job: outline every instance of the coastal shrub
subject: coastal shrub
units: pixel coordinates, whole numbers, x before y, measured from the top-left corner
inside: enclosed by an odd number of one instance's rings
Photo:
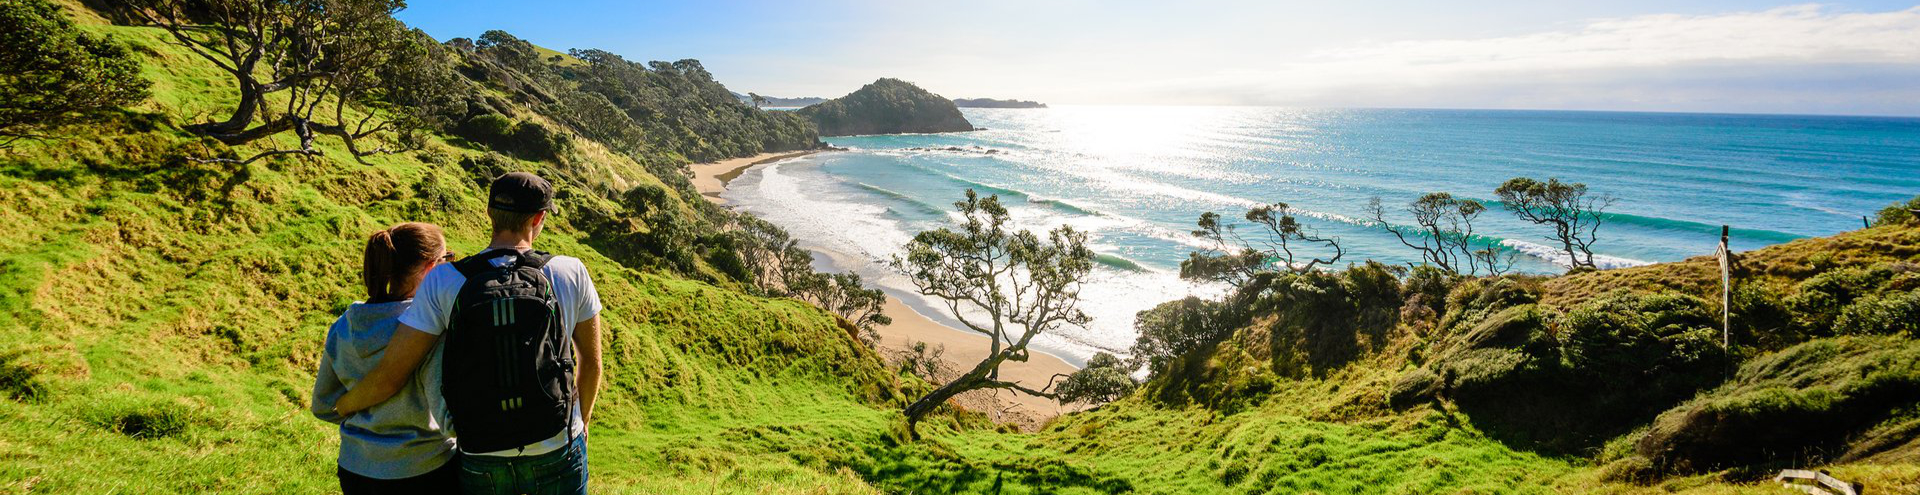
[[[1134,324],[1139,336],[1131,349],[1133,359],[1146,365],[1151,375],[1158,375],[1168,370],[1171,362],[1178,357],[1219,342],[1228,337],[1235,328],[1223,315],[1225,303],[1189,296],[1183,299],[1165,302],[1137,314]]]
[[[0,142],[1,149],[21,138],[50,136],[49,132],[64,126],[95,120],[103,114],[146,98],[150,83],[140,77],[140,62],[122,44],[78,30],[60,6],[45,0],[12,0],[0,3],[0,75]]]
[[[1598,384],[1630,384],[1617,391],[1643,396],[1649,402],[1658,402],[1669,397],[1690,395],[1694,391],[1717,380],[1715,371],[1725,365],[1727,357],[1721,348],[1716,316],[1706,301],[1694,296],[1671,292],[1644,294],[1622,292],[1609,295],[1572,310],[1561,320],[1567,370],[1580,379],[1589,379]]]
[[[1514,275],[1471,279],[1459,284],[1446,295],[1445,309],[1440,328],[1445,332],[1452,332],[1478,323],[1481,319],[1511,307],[1535,303],[1540,300],[1541,288],[1538,278]]]
[[[514,122],[506,116],[496,113],[486,113],[469,118],[456,125],[452,130],[455,135],[477,143],[492,147],[496,147],[505,142],[512,135],[514,128]]]
[[[1842,335],[1920,335],[1920,291],[1893,292],[1862,299],[1846,307],[1835,322],[1835,332]]]
[[[453,129],[454,134],[479,144],[529,160],[555,160],[570,146],[565,136],[538,122],[526,121],[515,123],[512,119],[497,113],[486,113],[466,119]]]
[[[941,377],[946,374],[945,345],[928,346],[925,341],[916,341],[907,352],[903,354],[899,367],[900,372],[916,376],[927,382],[936,384],[945,382]]]
[[[1481,318],[1471,327],[1457,328],[1437,345],[1428,367],[1435,383],[1424,383],[1418,375],[1404,376],[1393,392],[1394,405],[1401,408],[1424,399],[1422,393],[1431,389],[1453,400],[1489,436],[1509,443],[1550,452],[1584,455],[1724,377],[1728,358],[1719,345],[1716,314],[1704,300],[1683,294],[1615,292],[1555,316],[1532,304],[1515,306]],[[1481,290],[1483,294],[1497,295],[1507,291]]]
[[[485,190],[495,178],[510,172],[523,171],[533,171],[532,167],[497,152],[488,152],[483,154],[466,156],[458,163],[468,176],[481,191]]]
[[[1876,453],[1847,446],[1849,439],[1911,409],[1914,397],[1920,397],[1920,342],[1889,337],[1842,337],[1811,341],[1754,360],[1741,367],[1732,382],[1660,415],[1646,434],[1638,439],[1634,449],[1659,474],[1685,474],[1735,468],[1776,468],[1825,463],[1842,455],[1857,457]],[[1907,441],[1879,443],[1880,448],[1892,448]]]
[[[1919,276],[1911,273],[1920,267],[1908,264],[1879,263],[1869,266],[1854,266],[1831,269],[1818,274],[1798,284],[1793,295],[1784,300],[1789,309],[1795,313],[1796,323],[1815,335],[1833,335],[1833,324],[1845,309],[1856,301],[1878,293],[1898,276],[1903,278]]]
[[[1771,284],[1757,283],[1740,283],[1735,286],[1730,295],[1731,339],[1735,345],[1761,351],[1779,350],[1804,341],[1810,337],[1807,332],[1794,321],[1794,314],[1784,301],[1785,296]]]
[[[1435,317],[1444,316],[1449,295],[1455,287],[1459,285],[1464,277],[1430,265],[1419,265],[1410,270],[1401,285],[1410,305],[1417,303],[1427,307]]]
[[[1920,223],[1920,195],[1904,202],[1896,202],[1878,211],[1875,217],[1874,226],[1902,225],[1916,223]]]
[[[1137,385],[1130,376],[1131,368],[1123,361],[1110,353],[1100,352],[1087,361],[1086,367],[1072,374],[1058,386],[1058,400],[1064,404],[1100,404],[1120,399],[1130,393]]]
[[[517,155],[530,160],[555,160],[570,146],[564,135],[550,129],[546,126],[537,122],[524,121],[514,126],[512,134],[506,138],[502,144]]]

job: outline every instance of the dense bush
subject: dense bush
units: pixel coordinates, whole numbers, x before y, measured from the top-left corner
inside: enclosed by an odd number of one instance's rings
[[[1237,327],[1236,322],[1225,314],[1227,304],[1190,296],[1183,299],[1165,302],[1136,314],[1135,327],[1139,335],[1131,350],[1134,359],[1145,364],[1151,374],[1161,374],[1174,359],[1207,346],[1215,344],[1228,337]]]
[[[1835,322],[1835,332],[1842,335],[1864,335],[1883,334],[1912,336],[1920,335],[1920,291],[1892,292],[1862,299],[1846,307]]]
[[[1920,195],[1905,202],[1897,202],[1882,209],[1876,215],[1874,225],[1878,226],[1897,225],[1920,223]]]
[[[1565,365],[1573,380],[1598,386],[1635,405],[1632,409],[1655,407],[1660,409],[1718,381],[1728,363],[1728,357],[1720,345],[1717,316],[1706,301],[1696,297],[1675,293],[1636,294],[1616,293],[1579,306],[1564,317],[1562,324]]]
[[[1255,304],[1256,312],[1274,316],[1266,328],[1265,350],[1275,374],[1294,377],[1323,374],[1360,356],[1364,351],[1384,346],[1387,334],[1399,321],[1399,309],[1403,303],[1398,280],[1385,265],[1369,262],[1337,273],[1317,272],[1278,275]]]
[[[525,121],[517,123],[505,116],[493,113],[487,113],[467,119],[452,129],[455,134],[474,142],[530,160],[553,160],[566,151],[568,144],[564,136],[537,122]]]
[[[1489,435],[1507,442],[1554,452],[1585,453],[1724,378],[1729,359],[1719,346],[1716,313],[1704,300],[1676,293],[1615,293],[1578,306],[1559,316],[1531,303],[1525,279],[1478,279],[1461,285],[1452,296],[1448,331],[1432,344],[1431,357],[1423,369],[1403,374],[1388,394],[1394,407],[1413,406],[1440,396],[1451,400]]]
[[[1811,341],[1742,365],[1732,382],[1661,415],[1646,434],[1638,439],[1634,449],[1651,475],[1700,472],[1742,467],[1777,468],[1865,458],[1916,439],[1913,431],[1877,431],[1892,426],[1883,421],[1910,411],[1920,393],[1920,345],[1908,339],[1844,337]],[[1851,438],[1880,438],[1884,441],[1849,444]]]
[[[86,34],[74,27],[66,12],[47,0],[10,0],[0,3],[0,148],[24,137],[39,137],[61,126],[85,121],[145,98],[149,83],[140,77],[140,63],[120,44]]]
[[[495,113],[486,113],[469,118],[457,125],[452,131],[456,135],[474,142],[491,146],[497,143],[504,143],[513,132],[514,124],[513,120],[503,115]]]
[[[1058,400],[1065,404],[1083,403],[1088,404],[1099,404],[1116,400],[1130,393],[1137,385],[1130,376],[1130,368],[1126,363],[1109,353],[1100,352],[1088,361],[1086,367],[1074,373],[1058,385]]]
[[[1840,331],[1837,325],[1850,306],[1859,302],[1874,305],[1880,308],[1865,307],[1854,311],[1855,317],[1849,321],[1851,333],[1888,333],[1866,327],[1874,322],[1868,318],[1874,314],[1900,310],[1897,296],[1891,301],[1873,297],[1889,290],[1902,291],[1920,287],[1920,266],[1903,263],[1882,263],[1869,266],[1853,266],[1829,269],[1798,284],[1793,294],[1785,299],[1785,305],[1795,314],[1794,323],[1810,335],[1833,335]]]

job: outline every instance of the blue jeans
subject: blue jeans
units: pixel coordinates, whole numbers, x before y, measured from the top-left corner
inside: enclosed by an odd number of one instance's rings
[[[587,493],[588,470],[586,436],[582,434],[566,447],[546,454],[520,457],[507,457],[463,455],[460,462],[460,482],[463,492],[468,495],[583,495]]]

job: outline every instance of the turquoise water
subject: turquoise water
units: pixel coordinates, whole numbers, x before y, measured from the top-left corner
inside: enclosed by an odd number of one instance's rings
[[[1158,302],[1190,294],[1213,295],[1220,288],[1182,283],[1175,275],[1179,261],[1200,244],[1188,234],[1199,214],[1211,210],[1233,219],[1259,203],[1287,202],[1307,226],[1340,239],[1349,262],[1373,259],[1401,265],[1419,257],[1368,219],[1367,201],[1375,196],[1394,207],[1432,190],[1489,201],[1496,186],[1511,177],[1560,178],[1618,197],[1595,245],[1604,267],[1621,267],[1712,253],[1722,224],[1733,227],[1733,247],[1742,250],[1860,227],[1860,216],[1920,193],[1920,119],[1845,117],[1454,110],[1320,110],[1171,107],[1065,107],[1048,109],[962,109],[981,131],[932,135],[859,136],[827,139],[851,151],[820,154],[754,170],[731,184],[728,199],[792,231],[809,245],[851,255],[833,268],[859,270],[897,295],[910,296],[908,282],[882,265],[916,232],[947,225],[952,204],[968,188],[1002,197],[1020,226],[1040,230],[1067,223],[1087,231],[1104,264],[1085,290],[1086,309],[1096,321],[1041,341],[1042,347],[1075,361],[1097,350],[1122,350],[1133,341],[1132,314]],[[1551,231],[1517,221],[1496,208],[1483,215],[1474,227],[1517,255],[1520,271],[1560,272],[1544,237]]]

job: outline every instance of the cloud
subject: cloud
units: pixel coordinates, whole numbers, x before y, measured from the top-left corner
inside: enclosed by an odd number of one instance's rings
[[[1572,29],[1491,38],[1396,41],[1322,50],[1267,68],[1220,71],[1202,76],[1108,88],[1118,93],[1136,92],[1149,99],[1183,100],[1187,103],[1268,104],[1332,106],[1565,107],[1778,112],[1920,114],[1920,18],[1920,7],[1880,13],[1833,12],[1819,5],[1796,5],[1760,11],[1709,15],[1647,15],[1591,21]]]

